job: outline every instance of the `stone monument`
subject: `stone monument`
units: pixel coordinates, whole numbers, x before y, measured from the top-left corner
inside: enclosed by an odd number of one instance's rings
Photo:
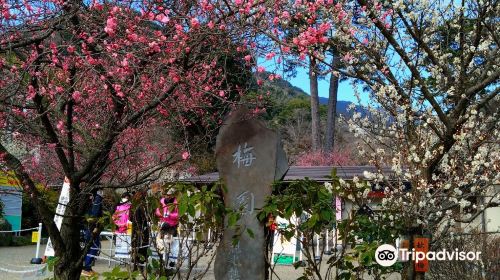
[[[216,160],[219,173],[226,187],[224,198],[226,207],[241,211],[241,217],[237,224],[241,233],[235,246],[232,242],[235,232],[235,228],[225,228],[222,241],[217,250],[214,273],[216,280],[261,280],[265,278],[265,246],[264,225],[257,220],[257,210],[265,205],[265,200],[272,192],[271,185],[273,181],[282,179],[288,168],[287,159],[279,137],[275,132],[269,129],[248,110],[244,108],[240,108],[231,112],[221,129],[217,138],[216,149]],[[253,237],[248,234],[247,229],[253,233]]]

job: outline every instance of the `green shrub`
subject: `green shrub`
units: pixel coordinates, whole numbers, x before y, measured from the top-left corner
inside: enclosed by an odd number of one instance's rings
[[[31,239],[30,237],[22,236],[13,236],[11,246],[23,246],[30,245],[32,244]]]
[[[0,233],[0,246],[9,246],[12,242],[13,233],[9,232],[10,233]],[[12,226],[11,225],[8,221],[4,219],[0,219],[0,231],[8,231],[12,230]]]

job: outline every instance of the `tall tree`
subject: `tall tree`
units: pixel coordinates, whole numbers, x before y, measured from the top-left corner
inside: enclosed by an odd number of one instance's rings
[[[312,149],[313,151],[317,151],[321,149],[321,129],[319,107],[318,79],[318,72],[317,62],[314,57],[310,57],[309,66],[310,95],[311,107],[311,121],[312,135],[311,133]]]
[[[329,94],[327,114],[326,131],[325,136],[325,140],[323,149],[325,153],[329,153],[333,151],[334,147],[335,136],[336,122],[336,116],[337,114],[336,109],[338,97],[339,79],[339,75],[337,71],[333,71],[330,75],[329,88]],[[338,69],[340,65],[340,57],[334,50],[332,53],[332,61],[331,65],[333,69]]]

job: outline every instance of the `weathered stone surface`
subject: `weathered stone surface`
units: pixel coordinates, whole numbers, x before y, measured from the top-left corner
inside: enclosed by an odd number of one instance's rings
[[[236,246],[232,246],[232,238],[235,233],[233,229],[225,229],[222,244],[218,247],[214,271],[216,280],[248,280],[265,278],[265,248],[264,225],[260,223],[256,217],[257,209],[263,207],[266,199],[271,193],[271,185],[273,181],[281,179],[288,169],[288,165],[285,153],[282,148],[279,137],[276,133],[265,127],[263,122],[255,118],[245,109],[237,109],[228,117],[217,138],[216,151],[217,164],[220,175],[226,185],[228,191],[223,194],[226,206],[235,209],[242,209],[242,217],[237,224],[242,227],[239,231],[243,233],[239,238],[239,242]],[[246,233],[248,228],[255,234],[253,238]]]

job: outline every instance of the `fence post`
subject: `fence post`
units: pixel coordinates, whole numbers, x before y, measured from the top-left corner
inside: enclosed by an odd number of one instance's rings
[[[316,255],[315,259],[318,260],[320,259],[320,251],[319,240],[320,238],[318,234],[315,234],[316,240]]]
[[[325,249],[325,251],[326,249],[325,254],[329,255],[330,254],[329,241],[329,231],[327,228],[325,235],[325,243],[326,241]]]
[[[39,223],[38,230],[38,237],[36,249],[36,253],[35,258],[31,259],[30,263],[33,264],[40,264],[42,263],[42,259],[39,257],[39,253],[41,241],[42,225],[42,223]]]
[[[39,258],[39,253],[41,241],[42,225],[42,223],[39,223],[38,232],[38,237],[36,250],[36,254],[35,258]]]

